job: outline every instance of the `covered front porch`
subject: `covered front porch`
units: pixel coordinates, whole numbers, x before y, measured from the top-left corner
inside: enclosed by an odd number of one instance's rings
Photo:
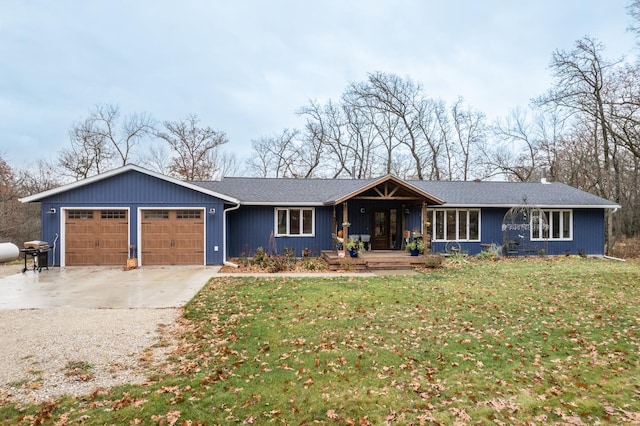
[[[407,242],[416,237],[421,238],[428,253],[430,246],[430,226],[428,212],[429,206],[443,204],[441,200],[404,181],[390,175],[376,180],[352,193],[344,195],[335,200],[325,203],[333,206],[333,221],[332,230],[336,255],[340,245],[344,251],[350,238],[364,242],[367,255],[381,251],[388,255],[390,251],[400,252],[398,258],[411,257],[402,252]]]

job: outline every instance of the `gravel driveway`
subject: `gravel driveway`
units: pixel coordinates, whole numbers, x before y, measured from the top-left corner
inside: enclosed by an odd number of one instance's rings
[[[146,361],[160,363],[165,355],[160,350],[150,353],[144,351],[160,341],[160,329],[173,326],[180,313],[181,309],[129,309],[125,310],[56,308],[41,310],[0,310],[0,357],[3,361],[0,371],[0,404],[4,401],[39,402],[65,394],[80,395],[90,393],[98,388],[106,388],[125,383],[142,383],[146,378],[144,373]]]
[[[99,309],[58,307],[45,309],[4,309],[0,310],[0,404],[8,401],[29,402],[40,402],[66,394],[75,396],[90,393],[99,388],[106,388],[121,384],[145,382],[150,364],[159,365],[166,357],[167,348],[149,349],[170,333],[164,333],[177,326],[175,321],[181,314],[181,308]],[[0,278],[16,273],[16,265],[0,265]]]

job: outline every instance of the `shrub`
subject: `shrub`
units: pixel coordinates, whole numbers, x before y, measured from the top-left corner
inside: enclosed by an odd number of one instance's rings
[[[304,258],[302,261],[302,267],[304,270],[313,271],[319,271],[324,270],[328,267],[327,266],[326,262],[319,258]]]
[[[287,247],[284,247],[283,250],[283,254],[286,258],[293,259],[296,257],[295,254],[295,249]]]
[[[496,260],[502,256],[503,249],[502,247],[494,243],[487,248],[481,252],[476,255],[476,258],[482,260]]]
[[[442,267],[443,260],[442,256],[438,255],[425,255],[425,266],[428,268],[434,269]]]
[[[267,268],[271,273],[281,272],[288,271],[291,267],[292,263],[291,258],[285,255],[276,255],[270,257],[270,262]]]
[[[615,257],[628,259],[633,258],[640,258],[640,237],[636,237],[630,238],[623,237],[615,242],[612,249],[609,254]]]
[[[263,247],[258,247],[255,254],[254,255],[253,260],[253,264],[260,267],[267,267],[269,263],[269,257],[266,253]]]

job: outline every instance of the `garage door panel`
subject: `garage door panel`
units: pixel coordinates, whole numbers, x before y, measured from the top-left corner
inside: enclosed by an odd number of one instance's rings
[[[126,260],[128,257],[128,249],[123,251],[104,251],[101,253],[99,253],[99,257],[98,261],[100,265],[122,265],[126,264]]]
[[[166,265],[167,263],[165,262],[166,256],[165,254],[157,252],[147,252],[149,253],[142,252],[142,259],[145,265],[151,266],[158,265]]]
[[[202,253],[202,241],[198,241],[194,239],[195,240],[174,240],[174,249],[180,251],[184,250],[193,253]]]
[[[104,239],[99,239],[99,249],[104,250],[110,250],[123,251],[125,255],[127,254],[128,244],[127,246],[126,241],[110,238]]]
[[[109,223],[105,220],[101,220],[101,222],[98,227],[98,231],[102,236],[106,236],[114,234],[121,235],[128,232],[128,223]]]
[[[194,257],[198,259],[203,259],[204,253],[202,250],[198,251],[196,250],[187,252],[187,251],[176,252],[174,257],[175,263],[173,264],[183,265],[187,265],[194,264]],[[201,262],[196,263],[201,265]]]
[[[92,250],[96,248],[97,244],[97,240],[95,240],[95,234],[92,235],[85,239],[77,239],[69,241],[66,246],[67,252],[75,251],[82,250],[80,251]]]
[[[177,265],[204,264],[204,222],[202,218],[203,214],[202,210],[152,210],[142,213],[145,220],[142,224],[142,265]]]
[[[65,264],[70,266],[95,265],[125,265],[128,254],[128,212],[124,210],[68,210],[66,215],[65,230]]]
[[[70,266],[83,266],[94,265],[98,264],[98,257],[96,252],[90,253],[83,251],[77,252],[66,252],[66,264]]]
[[[149,239],[144,241],[144,246],[143,253],[148,253],[152,251],[165,250],[171,250],[171,241],[164,239]]]

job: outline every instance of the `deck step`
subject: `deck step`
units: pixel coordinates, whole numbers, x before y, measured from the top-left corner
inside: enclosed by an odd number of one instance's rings
[[[411,270],[415,266],[409,263],[387,262],[366,262],[367,269],[372,270]]]
[[[344,257],[338,257],[337,252],[327,251],[322,251],[322,257],[327,263],[330,270],[372,271],[377,270],[411,270],[426,263],[423,256],[414,257],[403,251],[391,252],[366,252],[356,258]]]

